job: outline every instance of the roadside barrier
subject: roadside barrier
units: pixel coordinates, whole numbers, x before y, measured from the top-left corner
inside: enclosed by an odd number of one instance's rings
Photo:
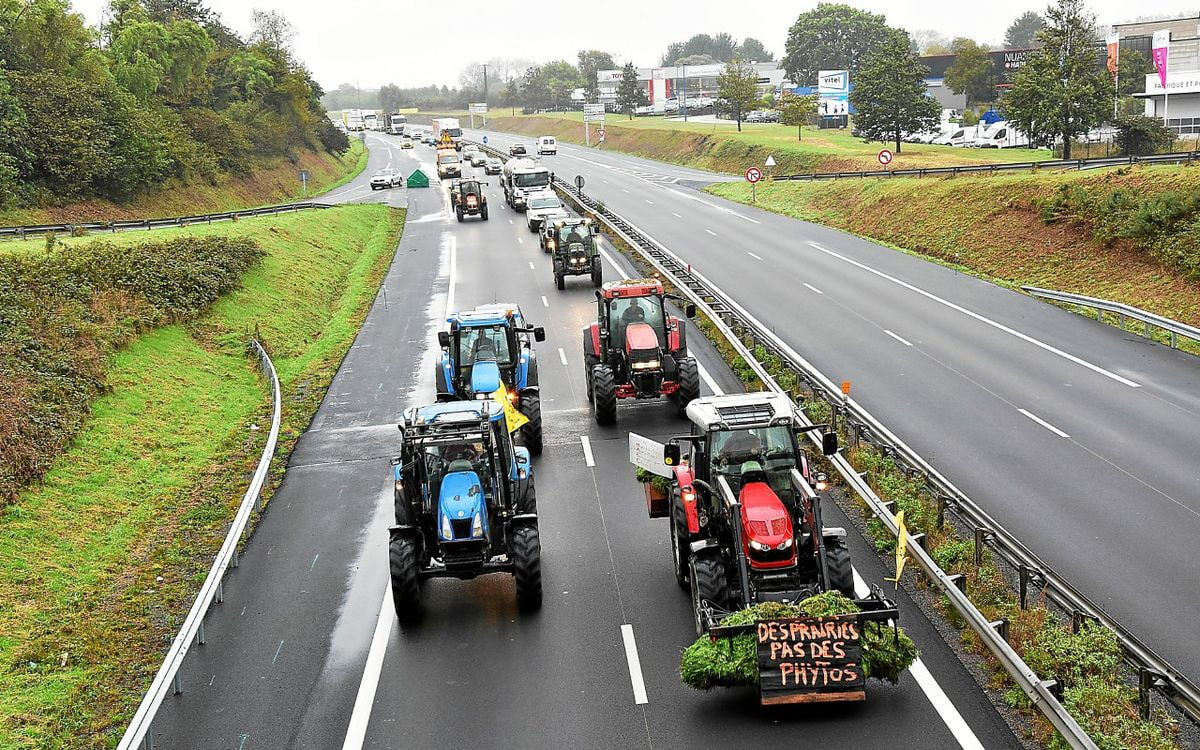
[[[1118,315],[1119,325],[1124,330],[1126,317],[1143,323],[1143,335],[1147,338],[1151,338],[1151,328],[1165,330],[1169,335],[1169,343],[1172,348],[1177,347],[1177,338],[1181,336],[1200,343],[1200,329],[1188,325],[1127,304],[1066,292],[1055,291],[1029,286],[1023,286],[1022,290],[1035,297],[1094,310],[1096,319],[1102,322],[1102,313],[1107,312]]]
[[[71,235],[77,231],[96,232],[108,231],[113,232],[138,229],[151,229],[199,223],[208,223],[314,209],[325,209],[335,207],[330,204],[315,202],[300,202],[235,211],[177,217],[133,220],[119,220],[104,222],[88,222],[0,227],[0,239],[24,239],[31,235],[40,235],[50,233]]]

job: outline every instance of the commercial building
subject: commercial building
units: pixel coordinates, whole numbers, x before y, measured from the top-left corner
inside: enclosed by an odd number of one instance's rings
[[[939,102],[944,109],[964,109],[967,103],[965,94],[955,94],[945,82],[946,73],[953,65],[956,59],[954,54],[921,56],[920,62],[931,70],[925,79],[928,94]],[[1012,78],[1028,56],[1036,50],[1025,48],[996,50],[988,52],[991,63],[990,83],[997,91],[997,96],[1012,86]]]
[[[1113,25],[1112,32],[1120,37],[1120,52],[1135,49],[1150,59],[1152,37],[1155,32],[1169,31],[1171,35],[1167,63],[1166,88],[1156,72],[1146,75],[1144,91],[1134,96],[1143,100],[1147,117],[1166,118],[1167,126],[1180,136],[1194,138],[1200,135],[1200,15],[1183,18],[1165,19]]]
[[[655,113],[675,109],[681,94],[688,100],[710,104],[718,98],[718,78],[726,68],[724,63],[700,65],[670,66],[637,69],[639,87],[646,91],[649,105]],[[776,62],[750,63],[757,74],[760,94],[778,90],[784,84],[785,74]],[[601,101],[609,105],[608,109],[615,109],[617,94],[623,76],[622,69],[598,71],[598,81]]]

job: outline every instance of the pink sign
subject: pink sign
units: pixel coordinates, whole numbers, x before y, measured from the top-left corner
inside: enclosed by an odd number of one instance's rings
[[[1161,85],[1166,89],[1166,81],[1168,65],[1168,57],[1170,38],[1170,30],[1163,30],[1154,32],[1152,40],[1152,58],[1159,76]]]

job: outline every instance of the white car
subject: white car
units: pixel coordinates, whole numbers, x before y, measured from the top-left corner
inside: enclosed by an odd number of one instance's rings
[[[555,193],[548,190],[532,194],[528,198],[526,213],[528,226],[531,232],[538,232],[544,220],[553,215],[563,212],[563,205]]]
[[[536,152],[538,156],[546,154],[556,155],[557,151],[557,144],[555,136],[542,136],[538,138]]]
[[[403,184],[403,176],[399,173],[391,169],[383,169],[373,175],[370,181],[370,186],[372,190],[383,189],[399,186]]]

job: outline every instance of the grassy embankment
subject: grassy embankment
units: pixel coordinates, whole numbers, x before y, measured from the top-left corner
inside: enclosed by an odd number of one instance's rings
[[[288,451],[311,418],[374,297],[403,229],[403,213],[376,204],[156,232],[155,240],[185,235],[249,237],[266,253],[261,261],[242,276],[242,288],[224,296],[194,319],[141,333],[109,360],[105,375],[107,393],[91,404],[91,414],[70,447],[55,460],[41,483],[28,488],[0,513],[0,748],[112,747],[160,661],[163,647],[185,614],[220,542],[264,441],[270,410],[265,387],[245,349],[248,335],[256,330],[271,352],[284,389],[281,452]],[[44,252],[42,241],[6,245],[9,252]],[[147,235],[130,233],[104,239],[134,247]],[[88,252],[89,238],[68,239],[72,255]]]
[[[362,172],[367,165],[367,150],[357,139],[351,139],[351,149],[339,156],[323,152],[303,151],[296,160],[278,159],[263,165],[248,175],[225,177],[215,184],[174,180],[155,192],[122,204],[100,199],[42,208],[16,208],[0,212],[0,226],[9,226],[167,217],[218,212],[302,200],[303,192],[298,170],[307,169],[311,173],[308,195],[313,196],[345,184]]]
[[[1032,285],[1125,302],[1194,325],[1200,325],[1200,167],[1161,166],[1113,169],[1100,172],[1057,172],[945,178],[876,179],[814,183],[759,183],[756,206],[808,221],[822,223],[951,265],[967,272],[1007,285]],[[740,182],[712,185],[708,192],[745,203],[750,201],[749,186]]]
[[[881,148],[895,146],[878,143],[865,143],[847,131],[806,129],[798,142],[795,127],[769,123],[757,124],[744,123],[740,134],[732,124],[707,122],[685,122],[658,117],[639,117],[629,120],[620,115],[610,114],[605,125],[606,137],[603,148],[682,165],[741,175],[747,167],[764,164],[768,155],[772,155],[777,163],[772,172],[779,174],[871,169],[879,169],[877,154]],[[893,168],[935,167],[980,163],[1053,159],[1051,151],[1023,149],[967,149],[905,143],[892,164]],[[488,119],[488,128],[532,136],[551,135],[568,142],[581,144],[585,142],[580,112],[535,115],[495,116]]]

